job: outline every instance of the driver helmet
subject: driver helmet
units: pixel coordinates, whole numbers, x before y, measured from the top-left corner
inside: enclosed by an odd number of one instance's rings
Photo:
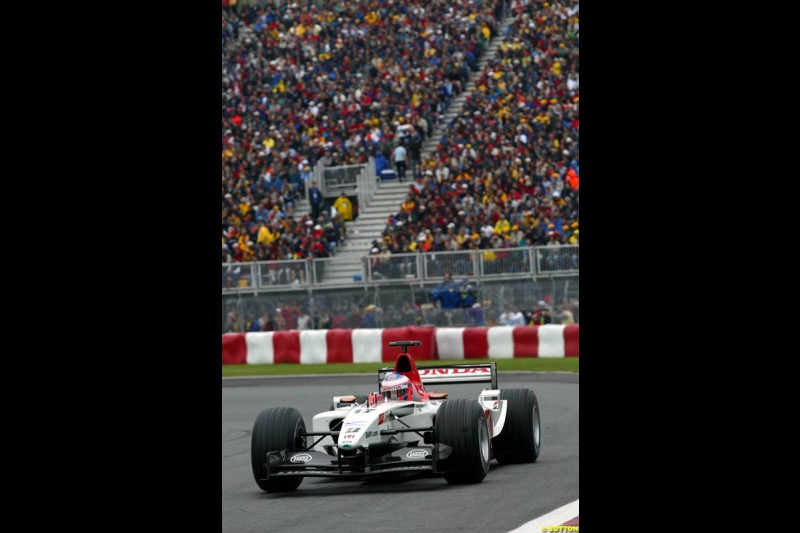
[[[397,373],[389,373],[384,378],[381,384],[381,395],[387,400],[406,400],[410,399],[410,381],[408,377]]]

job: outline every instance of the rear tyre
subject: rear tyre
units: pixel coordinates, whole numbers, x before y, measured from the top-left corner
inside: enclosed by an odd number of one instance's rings
[[[490,451],[490,437],[484,413],[477,401],[468,399],[452,399],[444,402],[438,410],[434,424],[437,441],[453,447],[453,451],[446,461],[451,469],[444,475],[446,481],[451,484],[476,483],[481,482],[489,471]]]
[[[522,463],[536,462],[540,452],[540,432],[541,434],[538,400],[534,392],[529,389],[506,389],[500,391],[500,400],[507,400],[507,412],[504,426],[500,434],[492,440],[494,455],[499,464]]]
[[[268,492],[284,492],[295,491],[302,481],[303,477],[274,477],[268,480],[261,479],[267,476],[265,464],[268,452],[287,450],[291,452],[305,449],[305,439],[302,435],[305,431],[305,425],[302,417],[297,409],[285,407],[264,409],[258,416],[253,428],[251,446],[251,460],[253,474],[256,482],[261,489]]]

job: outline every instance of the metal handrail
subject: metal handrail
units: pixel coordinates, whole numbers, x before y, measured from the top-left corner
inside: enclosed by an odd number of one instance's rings
[[[388,261],[379,255],[365,255],[361,257],[363,283],[369,285],[400,284],[441,280],[445,271],[449,271],[453,277],[466,277],[474,279],[494,279],[574,275],[579,272],[579,245],[557,245],[513,248],[391,254]],[[253,292],[282,289],[305,288],[325,285],[324,265],[337,261],[335,257],[289,260],[276,260],[242,263],[222,263],[222,293]],[[500,271],[487,271],[484,253],[490,250],[494,252],[512,252],[512,265],[500,264]],[[445,267],[429,268],[429,264],[440,261],[439,256],[457,261],[459,257],[465,259],[460,263],[445,261]],[[465,266],[469,273],[459,270],[459,266]]]

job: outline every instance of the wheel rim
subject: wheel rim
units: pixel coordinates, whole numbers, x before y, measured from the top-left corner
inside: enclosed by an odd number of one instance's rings
[[[533,428],[534,446],[538,449],[540,445],[540,422],[539,418],[538,405],[535,405],[533,412]]]
[[[298,423],[295,433],[294,444],[295,450],[306,450],[306,445],[305,428],[303,424]]]
[[[486,423],[485,419],[481,418],[481,427],[479,435],[479,445],[483,464],[486,465],[489,461],[489,446],[488,427]]]

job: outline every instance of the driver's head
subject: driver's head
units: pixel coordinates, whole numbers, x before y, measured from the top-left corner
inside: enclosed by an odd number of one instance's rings
[[[408,400],[411,398],[410,391],[410,382],[409,378],[403,375],[395,373],[389,373],[384,378],[381,384],[381,393],[386,400]]]

